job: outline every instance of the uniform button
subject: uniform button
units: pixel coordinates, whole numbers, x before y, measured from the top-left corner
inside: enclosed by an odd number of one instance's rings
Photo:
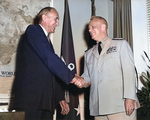
[[[98,72],[100,73],[102,71],[99,70]]]
[[[99,83],[103,81],[101,80],[99,80]]]

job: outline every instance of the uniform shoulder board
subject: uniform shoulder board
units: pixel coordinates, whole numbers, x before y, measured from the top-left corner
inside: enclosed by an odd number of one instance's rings
[[[92,48],[91,46],[90,48],[89,48],[86,50],[84,51],[86,52]]]
[[[84,51],[87,52],[90,48],[86,50]]]
[[[123,38],[114,38],[111,40],[123,40]]]

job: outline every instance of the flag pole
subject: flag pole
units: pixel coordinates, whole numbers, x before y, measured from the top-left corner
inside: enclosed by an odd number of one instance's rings
[[[95,0],[91,0],[92,4],[91,2],[92,13],[91,16],[95,16],[96,7],[95,6]]]

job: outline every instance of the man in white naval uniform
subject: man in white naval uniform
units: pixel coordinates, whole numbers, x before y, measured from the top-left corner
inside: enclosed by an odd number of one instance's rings
[[[90,114],[91,116],[95,116],[95,120],[136,120],[136,110],[139,106],[139,103],[136,94],[136,76],[134,64],[133,55],[130,47],[126,40],[113,40],[108,37],[107,32],[108,24],[107,26],[107,21],[103,18],[99,16],[93,16],[90,21],[89,24],[89,32],[91,36],[97,43],[95,46],[85,52],[84,59],[84,72],[82,75],[85,81],[85,83],[84,87],[89,87],[87,86],[91,85],[90,90]],[[98,45],[101,50],[99,55],[98,49]]]

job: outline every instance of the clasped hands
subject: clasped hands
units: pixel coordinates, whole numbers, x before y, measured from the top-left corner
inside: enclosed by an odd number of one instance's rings
[[[83,78],[75,74],[75,76],[70,83],[72,83],[76,85],[77,87],[82,88],[85,84],[85,82]]]

